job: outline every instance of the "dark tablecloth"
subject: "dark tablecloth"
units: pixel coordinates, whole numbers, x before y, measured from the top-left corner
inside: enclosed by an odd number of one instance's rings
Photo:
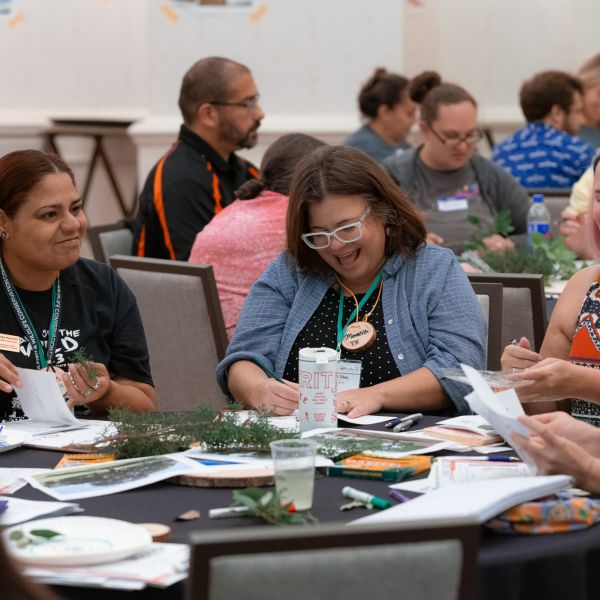
[[[475,598],[483,600],[523,600],[533,598],[569,600],[586,600],[599,597],[600,569],[600,527],[567,533],[534,536],[497,534],[483,527]],[[233,492],[229,489],[211,489],[187,487],[165,482],[122,493],[77,501],[88,515],[116,518],[136,523],[151,522],[167,524],[172,528],[171,542],[187,542],[189,534],[192,530],[244,527],[258,522],[249,518],[208,519],[209,508],[230,506]],[[364,508],[342,513],[338,508],[346,501],[340,492],[345,485],[350,485],[383,497],[387,497],[387,484],[365,480],[317,476],[312,512],[320,523],[349,521],[369,513]],[[61,457],[61,453],[28,449],[20,449],[0,455],[0,467],[53,467]],[[83,589],[60,587],[60,593],[69,598],[136,598],[138,593]],[[164,590],[149,589],[141,592],[144,598],[182,598],[184,586],[180,584]],[[14,495],[22,498],[48,500],[47,496],[27,485]],[[190,509],[201,511],[201,518],[194,521],[175,521],[178,515]],[[424,424],[430,424],[438,418],[425,417]]]

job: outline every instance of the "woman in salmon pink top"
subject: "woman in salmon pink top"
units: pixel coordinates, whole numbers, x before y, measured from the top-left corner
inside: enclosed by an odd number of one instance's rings
[[[310,136],[302,134],[289,134],[283,136],[271,145],[264,155],[261,165],[261,178],[247,182],[236,192],[237,200],[219,213],[196,237],[189,259],[191,263],[212,264],[214,271],[228,338],[232,338],[238,316],[251,286],[267,266],[285,247],[285,226],[289,189],[293,171],[299,160],[324,143]]]

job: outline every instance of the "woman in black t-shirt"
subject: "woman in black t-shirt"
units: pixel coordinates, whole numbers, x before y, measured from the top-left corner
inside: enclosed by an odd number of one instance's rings
[[[95,415],[115,407],[149,412],[156,408],[155,394],[150,373],[148,354],[141,320],[133,294],[122,280],[106,265],[80,258],[80,247],[87,228],[87,221],[71,170],[59,157],[34,150],[12,152],[0,159],[0,390],[0,412],[8,415],[10,407],[8,395],[21,385],[16,367],[56,370],[68,395],[69,406],[85,404]],[[73,356],[80,351],[88,355],[93,369],[86,368]]]

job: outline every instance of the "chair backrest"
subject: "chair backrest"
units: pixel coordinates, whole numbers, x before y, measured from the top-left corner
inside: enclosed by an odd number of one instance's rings
[[[134,257],[114,256],[109,259],[111,265],[127,283],[136,297],[144,326],[150,357],[150,365],[157,394],[159,411],[193,410],[201,403],[221,408],[226,405],[226,399],[216,382],[216,366],[223,357],[227,346],[227,338],[212,266],[208,265],[189,264],[185,262]]]
[[[87,234],[91,246],[94,259],[108,264],[110,257],[114,255],[132,255],[133,233],[124,221],[112,224],[96,226],[88,228]]]
[[[501,334],[502,332],[502,320],[503,288],[501,284],[497,283],[481,283],[471,282],[471,283],[479,302],[487,324],[487,370],[500,370],[500,359],[503,347]]]
[[[534,350],[539,351],[544,338],[547,322],[543,275],[535,274],[507,274],[495,273],[477,274],[469,273],[468,277],[472,283],[500,283],[503,287],[501,349],[509,344],[513,338],[518,339],[522,336],[527,337],[532,344]]]
[[[248,600],[357,600],[372,597],[382,600],[402,598],[435,598],[439,600],[466,600],[471,598],[479,539],[479,526],[470,523],[436,526],[429,524],[389,524],[382,525],[357,525],[349,526],[338,524],[307,527],[254,528],[196,532],[191,535],[192,551],[186,600],[229,600],[236,597]]]

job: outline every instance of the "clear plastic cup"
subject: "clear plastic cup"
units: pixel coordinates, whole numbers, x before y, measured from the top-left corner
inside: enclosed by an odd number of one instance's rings
[[[270,443],[271,450],[274,463],[276,491],[284,503],[292,502],[297,510],[306,510],[311,508],[313,499],[315,460],[317,445],[314,441],[307,439],[292,439],[288,440],[278,440]]]

